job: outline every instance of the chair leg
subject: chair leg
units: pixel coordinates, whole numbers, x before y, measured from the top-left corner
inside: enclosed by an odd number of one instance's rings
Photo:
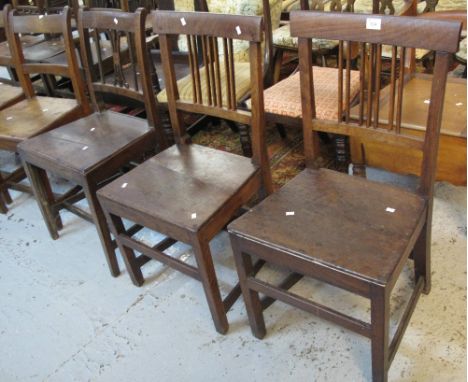
[[[3,200],[5,204],[10,204],[12,203],[12,199],[9,192],[8,188],[4,182],[4,180],[0,172],[0,199],[4,199]]]
[[[97,190],[95,184],[90,184],[89,180],[86,179],[84,183],[83,187],[91,212],[105,255],[110,272],[113,277],[117,277],[120,273],[116,255],[109,229],[103,210],[97,198],[96,192]]]
[[[121,243],[118,239],[118,235],[126,232],[121,218],[109,213],[104,209],[104,212],[108,222],[111,231],[116,239],[120,252],[124,260],[126,268],[132,281],[134,285],[140,287],[144,282],[143,274],[142,274],[140,266],[136,263],[136,257],[133,249],[127,247],[121,244]]]
[[[0,213],[5,214],[8,212],[7,203],[9,198],[11,204],[11,198],[5,184],[4,185],[4,180],[0,172]]]
[[[377,286],[371,286],[371,319],[372,335],[371,340],[372,362],[372,368],[373,382],[387,382],[388,378],[389,358],[388,340],[389,330],[389,296],[385,287]]]
[[[239,139],[241,144],[243,155],[247,157],[252,157],[253,153],[252,148],[251,138],[249,128],[249,126],[244,124],[240,124],[238,125],[239,131]]]
[[[47,227],[50,235],[55,241],[59,236],[58,231],[62,224],[58,210],[51,205],[54,203],[54,197],[46,171],[40,168],[26,162],[23,162],[23,166],[31,185],[34,194]]]
[[[219,289],[216,275],[208,242],[196,236],[191,240],[201,279],[211,314],[217,331],[222,334],[226,334],[228,330],[229,326],[227,319],[226,313]]]
[[[431,278],[430,255],[430,244],[431,233],[430,231],[431,227],[426,223],[423,228],[416,243],[413,251],[413,255],[415,276],[415,282],[417,282],[419,277],[423,277],[425,282],[424,284],[423,293],[429,294],[431,287]]]
[[[273,58],[273,84],[276,84],[280,79],[281,70],[284,52],[283,49],[277,48],[276,47],[275,52]]]
[[[232,247],[238,275],[244,301],[246,308],[251,329],[254,336],[260,339],[264,338],[266,331],[263,315],[263,309],[258,292],[250,289],[247,284],[247,277],[252,277],[256,273],[252,264],[251,256],[241,252],[236,242],[236,240],[231,234],[231,245]]]

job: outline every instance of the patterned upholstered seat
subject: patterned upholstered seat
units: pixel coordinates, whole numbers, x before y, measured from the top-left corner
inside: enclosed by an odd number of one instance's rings
[[[236,62],[235,65],[236,100],[239,100],[249,92],[250,88],[250,64],[243,62]],[[177,81],[179,93],[179,99],[185,101],[193,102],[193,91],[191,76],[187,76]],[[202,89],[202,96],[203,100],[207,100],[208,98],[206,75],[205,70],[201,69],[200,72],[200,82]],[[226,84],[227,82],[224,62],[220,62],[221,83]],[[157,96],[158,102],[167,103],[167,96],[165,88]],[[227,104],[226,90],[222,88],[223,100],[223,104]]]
[[[238,101],[248,93],[250,89],[250,70],[248,52],[249,45],[247,41],[234,40],[233,45],[234,50],[235,70],[236,98]],[[223,0],[207,0],[208,10],[213,13],[248,15],[263,15],[263,9],[262,0],[241,0],[237,1]],[[190,76],[186,76],[178,81],[179,96],[180,100],[193,101],[193,89]],[[281,12],[281,0],[269,0],[272,29],[276,29],[279,25]],[[181,11],[193,11],[193,0],[175,0],[175,9]],[[202,91],[202,99],[207,100],[207,85],[204,67],[200,67]],[[178,41],[178,46],[180,51],[184,52],[188,51],[186,38],[181,36]],[[165,88],[157,96],[159,102],[167,103],[167,96]],[[221,64],[221,71],[222,83],[226,83],[225,66]],[[223,89],[223,104],[226,104],[226,93]],[[220,48],[222,43],[219,40]],[[222,48],[218,50],[222,53]]]
[[[295,73],[264,91],[264,98],[265,112],[295,118],[302,118],[300,83],[299,73]],[[327,120],[336,120],[338,111],[336,107],[338,94],[338,70],[334,68],[322,67],[314,66],[313,70],[317,118]],[[356,96],[359,89],[359,71],[352,71],[350,85],[352,99]]]

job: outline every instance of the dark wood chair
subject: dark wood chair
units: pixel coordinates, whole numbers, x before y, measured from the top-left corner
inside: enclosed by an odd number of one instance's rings
[[[133,14],[114,10],[93,10],[85,11],[81,8],[78,15],[78,24],[80,36],[80,44],[83,48],[83,59],[90,95],[96,111],[91,115],[24,142],[20,145],[19,150],[40,208],[52,238],[57,239],[60,226],[59,210],[65,208],[95,223],[112,276],[118,276],[119,270],[113,243],[103,213],[96,196],[96,191],[111,177],[118,175],[123,167],[133,161],[139,161],[146,154],[165,147],[165,141],[158,124],[158,116],[148,69],[149,61],[145,46],[145,20],[146,12],[142,8]],[[99,47],[99,36],[100,32],[109,34],[112,48],[113,66],[116,74],[112,82],[106,82],[99,56],[99,76],[95,81],[91,71],[91,43]],[[147,120],[103,109],[99,96],[103,94],[111,94],[144,103],[147,116]],[[56,174],[78,185],[58,199],[51,193],[46,171]],[[128,61],[121,58],[120,40],[125,35],[130,57]],[[91,209],[91,216],[73,204],[85,196]]]
[[[69,64],[64,66],[29,63],[25,62],[22,45],[19,38],[19,34],[34,33],[53,33],[63,36],[64,46],[67,52],[71,55],[72,39],[70,25],[70,16],[67,10],[64,15],[32,16],[16,16],[7,5],[8,16],[6,22],[7,35],[16,71],[24,93],[25,99],[14,104],[0,111],[0,149],[16,152],[20,143],[30,138],[79,118],[89,113],[89,106],[84,93],[84,87],[79,75],[76,60],[70,60]],[[36,73],[45,73],[50,75],[67,76],[71,79],[75,92],[76,100],[37,96],[34,91],[30,75]],[[17,183],[26,177],[22,167],[15,171],[0,177],[0,192],[3,196],[0,200],[0,210],[5,214],[7,210],[6,203],[11,203],[11,198],[7,188],[13,188],[22,191],[30,191],[25,185]]]
[[[139,287],[144,281],[140,267],[151,258],[162,262],[200,281],[203,286],[216,329],[221,333],[226,333],[228,329],[227,312],[240,294],[238,286],[222,301],[208,242],[239,212],[243,205],[258,193],[265,195],[271,192],[272,186],[264,135],[262,48],[263,25],[261,17],[212,14],[203,12],[181,12],[157,11],[153,13],[153,32],[159,34],[170,117],[174,132],[176,144],[151,158],[122,177],[99,190],[98,197],[104,209],[133,283]],[[252,159],[190,143],[181,119],[183,112],[205,114],[246,124],[251,126],[254,155]],[[238,110],[236,101],[235,64],[233,57],[233,40],[249,41],[250,71],[253,113]],[[172,48],[170,41],[171,35],[186,35],[188,40],[193,99],[180,99],[175,73]],[[122,217],[168,236],[153,248],[132,237],[132,233],[124,229]],[[163,252],[177,241],[192,245],[198,267],[193,267]],[[194,46],[197,40],[201,42],[201,51],[208,65],[204,66],[207,93],[202,93],[201,75]],[[221,83],[221,63],[227,80]],[[222,49],[225,58],[220,59],[218,53]],[[136,257],[134,251],[144,254]],[[217,46],[218,38],[224,42]]]
[[[274,299],[282,301],[331,321],[371,339],[373,381],[386,381],[389,368],[421,292],[429,293],[431,285],[430,259],[431,229],[435,167],[446,80],[452,52],[457,52],[461,23],[421,19],[414,17],[373,16],[350,14],[332,14],[299,11],[291,13],[291,34],[299,38],[299,53],[305,153],[307,168],[288,184],[228,226],[243,294],[252,331],[256,337],[263,338],[266,333],[262,310]],[[317,135],[319,131],[356,136],[366,140],[396,145],[403,149],[418,149],[421,154],[421,176],[418,190],[414,192],[329,170],[314,168],[319,153]],[[385,126],[379,126],[378,106],[380,91],[381,52],[382,44],[392,45],[403,57],[407,48],[420,47],[436,51],[436,61],[429,106],[426,133],[423,139],[401,132],[402,99],[400,87],[404,80],[404,70],[398,79],[396,59],[391,70],[392,80],[389,103],[394,105]],[[371,322],[365,322],[313,301],[255,277],[251,256],[293,272],[289,278],[288,287],[305,275],[370,299]],[[313,87],[312,38],[339,39],[340,72],[337,78],[339,92],[336,120],[318,119],[315,108],[316,100]],[[390,294],[410,255],[414,261],[415,287],[394,337],[389,341]],[[350,116],[350,41],[358,42],[363,65],[360,72],[360,98],[369,101],[360,110],[358,122],[352,122]],[[262,305],[259,292],[269,297]],[[348,43],[345,49],[343,39]]]

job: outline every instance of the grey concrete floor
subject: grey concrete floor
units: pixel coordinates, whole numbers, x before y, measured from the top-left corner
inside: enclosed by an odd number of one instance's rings
[[[58,241],[50,240],[34,199],[26,195],[15,193],[9,214],[0,216],[0,381],[265,381],[371,381],[370,340],[311,315],[277,302],[265,312],[268,333],[264,341],[257,340],[251,335],[242,298],[228,314],[230,329],[227,335],[218,335],[214,328],[201,286],[198,282],[154,262],[148,263],[143,270],[148,279],[141,289],[132,285],[126,272],[114,279],[109,275],[94,226],[64,212],[65,227]],[[390,371],[390,381],[466,381],[466,189],[439,182],[436,186],[432,247],[433,253],[433,287],[430,295],[421,297]],[[317,299],[363,319],[369,318],[369,305],[366,300],[312,280],[305,280],[294,286],[294,292]],[[221,233],[211,244],[221,288],[225,294],[236,281],[236,273],[226,232]],[[409,263],[392,295],[392,331],[409,295],[412,272]],[[191,248],[178,244],[170,253],[192,263]],[[262,271],[262,278],[273,279],[281,276],[279,271],[270,268]],[[152,240],[158,235],[143,233],[144,240]]]

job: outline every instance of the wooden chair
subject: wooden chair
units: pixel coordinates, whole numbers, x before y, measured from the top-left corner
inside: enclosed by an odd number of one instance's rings
[[[0,149],[16,152],[19,144],[23,141],[86,115],[89,110],[88,102],[85,97],[83,84],[80,79],[75,60],[70,60],[69,66],[63,66],[29,63],[25,62],[22,45],[18,35],[24,33],[53,33],[62,34],[66,51],[71,54],[72,45],[70,25],[70,16],[67,10],[64,15],[34,16],[15,16],[7,5],[8,16],[6,22],[7,34],[12,58],[24,93],[25,99],[14,104],[0,111]],[[30,73],[43,73],[70,77],[75,90],[76,100],[36,96],[30,78]],[[24,191],[30,190],[18,182],[26,177],[22,167],[0,179],[0,194],[4,195],[0,200],[0,211],[7,213],[6,203],[11,203],[11,198],[8,192],[8,187]]]
[[[208,242],[229,222],[242,206],[259,192],[263,195],[271,193],[272,187],[265,142],[262,96],[263,92],[263,78],[261,42],[263,34],[262,17],[212,14],[203,12],[181,12],[157,11],[152,14],[154,32],[159,34],[170,116],[177,144],[153,157],[115,181],[98,191],[98,195],[122,254],[133,283],[139,287],[144,281],[140,267],[151,258],[162,262],[200,281],[203,285],[208,303],[217,331],[224,334],[228,329],[226,313],[240,294],[240,288],[236,288],[222,301]],[[252,159],[190,143],[181,120],[182,112],[205,114],[246,124],[251,126],[254,155]],[[252,91],[253,113],[237,110],[236,97],[236,84],[234,80],[233,40],[249,41],[250,69]],[[186,35],[188,40],[191,68],[193,100],[183,100],[179,98],[179,89],[175,77],[172,47],[169,43],[171,35]],[[124,229],[122,217],[168,236],[152,248],[132,237],[132,233]],[[178,240],[192,245],[198,268],[164,254],[164,250],[173,245]],[[197,39],[202,42],[202,53],[208,65],[203,69],[206,73],[204,86],[208,91],[206,98],[202,92],[201,73],[193,47]],[[221,81],[221,65],[225,65],[226,82]],[[218,51],[224,51],[224,60],[219,59]],[[217,43],[219,37],[223,42],[219,48]],[[134,251],[141,252],[142,256],[136,257]]]
[[[281,189],[228,226],[242,290],[252,331],[256,337],[263,338],[266,332],[259,293],[315,314],[371,339],[373,381],[386,381],[389,368],[421,292],[430,293],[430,264],[431,228],[435,166],[446,79],[452,52],[457,51],[460,23],[405,17],[380,16],[376,18],[368,15],[322,13],[298,11],[291,13],[291,34],[299,38],[299,53],[305,153],[307,168]],[[396,145],[404,149],[420,149],[422,174],[418,190],[414,192],[329,170],[314,168],[318,154],[317,134],[320,131],[357,136],[367,140]],[[401,88],[405,75],[398,78],[396,61],[393,65],[390,102],[393,106],[386,124],[380,127],[378,112],[382,44],[392,45],[403,57],[407,48],[420,47],[436,51],[436,61],[425,138],[405,134],[400,130],[402,110]],[[371,322],[365,322],[256,278],[252,264],[252,256],[292,272],[288,287],[305,275],[370,299]],[[314,75],[312,60],[312,38],[339,39],[339,56],[343,59],[337,79],[339,91],[337,119],[333,120],[318,119],[315,108]],[[393,339],[389,341],[390,294],[410,255],[414,260],[415,287]],[[358,122],[352,122],[350,116],[351,89],[350,40],[359,43],[362,60],[367,62],[360,71],[360,98],[369,101],[360,109]],[[434,36],[433,30],[441,32]],[[345,49],[343,39],[348,43]]]
[[[95,223],[112,276],[118,276],[119,270],[112,240],[103,213],[96,196],[96,191],[111,177],[118,175],[123,166],[133,161],[141,160],[144,155],[157,149],[165,147],[165,140],[159,128],[155,102],[148,68],[149,62],[145,46],[145,21],[146,11],[139,9],[135,14],[111,10],[93,10],[85,11],[81,8],[78,15],[78,25],[80,36],[80,44],[83,48],[83,60],[88,82],[89,91],[96,111],[91,115],[24,142],[20,145],[19,150],[40,208],[52,238],[58,239],[58,231],[61,227],[59,216],[60,209],[65,208]],[[91,72],[91,40],[98,46],[100,32],[109,34],[112,44],[112,53],[114,69],[117,74],[112,82],[106,82],[102,67],[102,60],[98,59],[100,76],[94,81]],[[98,94],[112,94],[144,103],[147,115],[147,120],[105,110],[99,101]],[[60,198],[56,198],[51,193],[46,171],[67,179],[78,185]],[[130,58],[128,63],[121,58],[120,39],[124,35],[129,46]],[[73,204],[85,196],[91,209],[91,216]]]

